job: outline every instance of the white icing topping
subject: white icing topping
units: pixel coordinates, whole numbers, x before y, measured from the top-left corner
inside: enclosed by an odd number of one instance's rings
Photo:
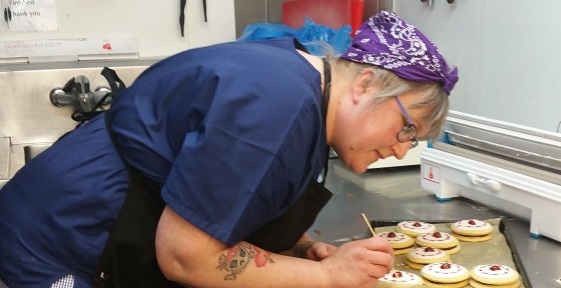
[[[491,225],[487,222],[475,219],[470,219],[468,220],[464,220],[458,221],[453,224],[455,229],[462,230],[483,230],[490,229]],[[469,223],[472,222],[473,224]]]
[[[410,237],[402,233],[396,232],[383,232],[377,234],[378,236],[386,239],[391,242],[401,243],[410,241]],[[387,235],[391,233],[393,233],[396,235],[393,237],[389,237],[389,235]]]
[[[439,278],[452,278],[464,276],[468,276],[468,269],[460,265],[451,263],[443,262],[439,262],[437,263],[429,264],[423,267],[421,270],[422,273],[432,277]]]
[[[397,225],[400,229],[405,230],[414,231],[418,233],[426,233],[433,232],[436,230],[434,225],[429,223],[417,221],[403,221],[397,224]]]
[[[420,247],[418,248],[412,249],[412,250],[408,252],[411,256],[418,258],[425,258],[429,259],[434,258],[439,258],[444,256],[448,254],[444,251],[440,249],[436,248],[432,248],[433,251],[426,251],[427,247]]]
[[[423,241],[428,242],[438,242],[440,243],[453,242],[454,240],[453,236],[447,233],[443,232],[434,232],[432,233],[427,233],[419,235],[417,238]]]
[[[511,268],[507,266],[503,265],[493,264],[487,264],[485,265],[479,265],[473,268],[473,271],[476,276],[486,278],[492,278],[496,279],[505,278],[509,278],[515,276],[517,272],[516,272]]]
[[[420,284],[422,283],[422,279],[418,276],[412,273],[404,271],[393,270],[381,278],[378,279],[381,281],[399,283],[416,284]]]

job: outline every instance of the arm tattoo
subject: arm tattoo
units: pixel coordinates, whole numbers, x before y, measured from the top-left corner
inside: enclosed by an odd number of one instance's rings
[[[269,263],[275,263],[270,257],[270,253],[246,242],[241,242],[230,248],[227,254],[220,255],[218,261],[218,265],[216,268],[220,270],[225,270],[228,274],[224,278],[224,280],[235,280],[237,276],[245,270],[252,260],[254,260],[256,267],[262,267]]]
[[[306,241],[308,242],[301,243],[294,246],[293,251],[295,257],[303,258],[306,259],[307,257],[307,252],[310,246],[314,244],[316,242],[314,241]]]

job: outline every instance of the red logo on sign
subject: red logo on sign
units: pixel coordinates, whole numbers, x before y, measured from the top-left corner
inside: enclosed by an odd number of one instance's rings
[[[439,167],[427,163],[423,163],[423,179],[434,183],[439,184],[440,178],[440,174]]]
[[[106,43],[102,45],[102,48],[105,50],[112,50],[111,44],[110,43]]]

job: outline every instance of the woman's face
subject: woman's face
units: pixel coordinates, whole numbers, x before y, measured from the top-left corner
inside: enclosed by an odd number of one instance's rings
[[[411,142],[402,143],[398,141],[397,136],[401,129],[408,124],[406,119],[394,98],[390,98],[386,101],[375,106],[367,97],[350,97],[342,99],[339,103],[332,129],[332,134],[329,140],[329,144],[335,151],[343,163],[356,173],[362,173],[366,171],[368,166],[379,159],[383,159],[393,156],[398,159],[402,159],[411,147]],[[419,96],[411,93],[399,95],[399,99],[415,125],[417,129],[417,137],[422,137],[428,133],[419,121],[424,113],[425,109],[409,109],[410,104]]]

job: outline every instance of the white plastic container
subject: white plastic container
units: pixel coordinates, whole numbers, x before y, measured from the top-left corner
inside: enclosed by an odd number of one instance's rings
[[[445,201],[455,197],[464,197],[504,211],[530,221],[530,235],[534,237],[545,236],[561,242],[561,190],[561,186],[557,184],[485,163],[466,157],[433,148],[426,148],[421,154],[421,184],[424,189],[434,193],[439,201]]]

